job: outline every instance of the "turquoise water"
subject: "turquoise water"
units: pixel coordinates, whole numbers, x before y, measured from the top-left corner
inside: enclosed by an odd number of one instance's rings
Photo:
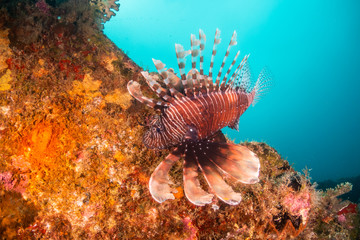
[[[151,58],[158,59],[178,71],[175,53],[174,44],[179,42],[186,48],[190,48],[190,33],[198,34],[198,28],[203,29],[207,37],[205,56],[205,66],[208,66],[216,27],[221,30],[222,43],[219,48],[214,71],[218,70],[233,31],[238,32],[238,44],[235,48],[241,50],[241,56],[250,53],[250,65],[255,79],[264,66],[270,69],[273,75],[273,85],[266,95],[262,97],[255,107],[250,107],[240,119],[240,133],[226,128],[225,133],[238,142],[248,140],[263,141],[274,147],[299,171],[307,167],[313,180],[318,181],[360,175],[360,155],[357,151],[360,147],[360,78],[358,73],[360,66],[360,2],[355,0],[351,1],[312,0],[292,1],[256,0],[251,1],[237,0],[212,1],[168,0],[121,0],[120,12],[105,25],[104,33],[140,66],[151,71],[155,71]],[[228,60],[228,66],[236,53],[234,49]]]

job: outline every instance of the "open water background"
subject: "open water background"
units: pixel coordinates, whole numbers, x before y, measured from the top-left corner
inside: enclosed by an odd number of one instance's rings
[[[156,71],[151,59],[158,59],[178,72],[174,43],[180,43],[186,48],[190,48],[190,33],[198,34],[199,28],[204,30],[207,37],[207,44],[205,50],[205,65],[208,70],[214,36],[216,27],[221,30],[222,44],[219,45],[214,72],[217,73],[233,31],[236,30],[238,35],[238,45],[234,47],[224,68],[229,65],[237,50],[242,50],[238,61],[246,54],[250,53],[250,63],[254,80],[264,66],[271,70],[273,76],[272,85],[267,94],[261,98],[255,107],[250,107],[240,119],[240,132],[225,129],[225,133],[237,142],[248,140],[264,141],[273,147],[299,171],[305,168],[311,169],[310,176],[316,181],[360,175],[360,13],[360,1],[354,0],[290,0],[254,0],[250,1],[240,0],[207,1],[203,0],[121,0],[120,12],[105,24],[104,33],[137,63],[142,67],[151,71]]]

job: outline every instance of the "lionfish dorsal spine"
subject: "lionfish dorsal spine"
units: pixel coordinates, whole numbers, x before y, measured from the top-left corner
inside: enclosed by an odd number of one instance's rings
[[[213,71],[214,61],[217,51],[217,45],[221,42],[220,35],[220,31],[221,30],[217,29],[216,30],[214,41],[212,53],[210,64],[209,71],[209,77],[208,81],[209,85],[209,91],[212,92],[214,87],[213,84],[213,80],[212,75],[213,77]]]
[[[200,70],[200,75],[202,75],[203,77],[204,73],[203,67],[204,59],[203,52],[205,48],[206,38],[206,36],[202,30],[200,28],[199,32],[199,36],[200,44],[199,48],[200,50],[199,54],[200,58],[200,62],[199,66]]]
[[[191,50],[192,62],[191,79],[193,88],[193,92],[196,94],[200,91],[199,76],[198,78],[199,73],[197,69],[196,68],[196,62],[199,55],[200,41],[198,38],[197,40],[194,34],[191,34]]]
[[[208,90],[207,85],[207,80],[204,75],[204,68],[203,70],[204,59],[203,52],[205,48],[206,38],[206,36],[202,30],[200,28],[199,33],[199,38],[200,42],[199,51],[200,64],[199,62],[200,76],[200,80],[199,78],[200,83],[200,87],[201,93],[205,94]]]
[[[143,95],[141,89],[140,90],[140,85],[138,82],[131,80],[130,80],[127,85],[127,88],[130,94],[136,99],[140,102],[146,104],[148,107],[153,108],[161,108],[167,106],[169,106],[169,104],[163,101],[156,100],[151,98],[149,98]]]
[[[164,67],[167,66],[159,60],[155,60],[157,59],[152,58],[152,60],[158,72],[163,78],[167,78],[167,71],[165,70],[168,70]]]
[[[181,81],[184,87],[185,93],[188,97],[194,96],[191,90],[188,85],[187,79],[185,71],[185,60],[186,56],[190,54],[192,52],[189,50],[185,51],[182,45],[178,44],[175,44],[176,58],[177,56],[178,65],[181,77]]]
[[[176,77],[176,75],[170,71],[165,68],[165,64],[160,61],[153,58],[152,60],[158,72],[163,78],[164,79],[163,81],[170,92],[170,96],[174,97],[177,99],[181,99],[185,96],[180,92],[178,91],[172,83],[170,79]]]
[[[220,85],[220,88],[223,92],[226,88],[227,79],[232,69],[235,64],[238,57],[240,53],[240,51],[238,51],[233,60],[226,73],[225,74],[225,75]]]
[[[246,63],[249,56],[249,54],[247,55],[245,55],[241,62],[240,62],[238,66],[229,80],[227,84],[227,88],[233,88],[233,85],[237,83],[238,76],[242,69],[245,64]]]
[[[220,78],[222,74],[222,71],[225,65],[226,61],[228,57],[232,46],[236,45],[237,43],[236,38],[237,36],[236,31],[234,31],[229,44],[224,57],[220,68],[218,72],[218,74],[215,82],[216,86],[216,89],[219,89],[220,83]]]
[[[154,80],[149,74],[148,72],[142,71],[141,73],[145,79],[150,88],[154,91],[157,96],[163,99],[167,102],[172,103],[176,100],[167,94],[167,90],[161,87],[159,83]]]

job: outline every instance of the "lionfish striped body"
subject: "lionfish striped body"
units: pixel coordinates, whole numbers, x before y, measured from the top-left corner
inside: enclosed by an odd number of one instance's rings
[[[147,147],[161,149],[167,147],[170,145],[176,145],[182,142],[187,131],[191,130],[191,129],[197,133],[193,136],[197,138],[192,140],[202,140],[211,136],[224,127],[229,126],[236,129],[239,118],[248,107],[252,96],[240,91],[237,91],[232,89],[225,92],[213,92],[199,96],[174,101],[168,108],[164,109],[160,120],[164,130],[161,130],[162,134],[157,137],[153,137],[149,134],[145,135],[144,142]]]
[[[203,54],[206,38],[204,33],[200,30],[198,39],[191,34],[191,50],[186,51],[180,44],[175,45],[181,79],[176,76],[172,69],[167,69],[161,61],[153,59],[155,66],[162,77],[166,88],[164,88],[146,72],[141,72],[150,87],[162,100],[157,100],[145,97],[141,92],[139,83],[132,81],[128,82],[128,89],[131,95],[141,102],[153,108],[161,109],[161,114],[153,117],[149,124],[149,130],[144,134],[143,142],[148,148],[157,149],[162,149],[174,146],[176,147],[157,168],[151,176],[149,185],[151,194],[156,201],[162,202],[168,199],[174,199],[173,190],[169,188],[170,181],[168,177],[168,173],[173,164],[181,158],[184,158],[184,191],[187,198],[193,203],[201,206],[212,202],[213,194],[208,193],[201,189],[200,184],[197,178],[199,170],[203,173],[212,193],[228,204],[235,205],[241,201],[241,195],[233,191],[231,187],[224,181],[222,177],[231,177],[243,183],[249,184],[258,182],[260,164],[257,156],[244,146],[228,143],[220,130],[227,126],[238,130],[238,124],[239,118],[244,112],[259,96],[266,85],[267,77],[264,73],[260,74],[255,86],[250,91],[250,75],[246,63],[249,55],[244,57],[230,78],[228,78],[232,68],[235,64],[240,52],[238,52],[221,82],[220,77],[231,47],[236,45],[236,32],[234,32],[214,84],[212,76],[216,47],[220,42],[220,30],[216,31],[210,67],[208,75],[204,75],[203,64]],[[185,75],[185,59],[190,53],[192,57],[192,69]],[[197,58],[200,57],[200,72],[196,68]]]

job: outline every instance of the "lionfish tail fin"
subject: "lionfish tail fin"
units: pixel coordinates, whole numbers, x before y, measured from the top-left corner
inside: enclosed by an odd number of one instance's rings
[[[260,73],[253,89],[251,93],[252,98],[252,104],[253,106],[259,101],[260,97],[266,93],[269,89],[272,83],[272,75],[268,68],[263,68],[263,69]]]

